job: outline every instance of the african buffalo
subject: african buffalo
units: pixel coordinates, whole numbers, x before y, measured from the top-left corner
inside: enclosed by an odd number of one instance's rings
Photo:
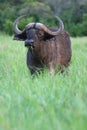
[[[27,65],[32,75],[33,74],[46,66],[49,70],[52,74],[53,73],[60,70],[62,73],[64,68],[68,67],[71,59],[72,52],[71,48],[71,44],[70,37],[68,32],[64,30],[64,26],[62,20],[58,17],[56,15],[56,18],[59,23],[59,28],[57,29],[51,28],[47,28],[44,24],[36,22],[27,24],[22,32],[18,27],[18,23],[21,18],[25,16],[21,16],[17,18],[14,23],[14,30],[16,34],[15,33],[14,39],[17,40],[23,40],[25,42],[25,46],[28,48],[27,57]]]

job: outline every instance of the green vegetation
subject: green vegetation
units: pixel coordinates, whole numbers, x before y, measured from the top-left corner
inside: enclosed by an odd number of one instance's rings
[[[42,74],[35,77],[30,76],[29,72],[26,65],[26,53],[27,51],[22,42],[13,41],[11,36],[0,34],[0,130],[87,130],[87,37],[79,38],[71,38],[72,42],[72,49],[73,51],[71,64],[69,68],[69,72],[68,75],[61,75],[55,74],[57,75],[52,76],[46,71]]]
[[[55,15],[57,15],[63,20],[65,27],[65,29],[69,31],[71,36],[87,36],[87,4],[87,0],[0,0],[0,29],[8,34],[12,35],[14,31],[13,30],[13,23],[16,18],[21,15],[26,14],[28,15],[28,18],[23,21],[20,26],[22,28],[24,27],[25,23],[27,24],[32,21],[42,22],[49,27],[52,26],[56,26],[56,22],[54,18]]]

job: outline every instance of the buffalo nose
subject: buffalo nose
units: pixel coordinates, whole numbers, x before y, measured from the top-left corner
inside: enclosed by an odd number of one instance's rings
[[[33,44],[34,42],[34,40],[32,39],[28,40],[27,38],[25,41],[25,46],[28,46]]]

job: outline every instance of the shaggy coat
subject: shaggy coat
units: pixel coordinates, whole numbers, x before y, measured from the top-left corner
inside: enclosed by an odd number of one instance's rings
[[[50,30],[43,29],[42,24],[40,24],[41,28],[39,26],[39,22],[36,27],[36,23],[31,23],[33,24],[28,24],[25,29],[21,32],[15,35],[14,38],[16,40],[23,40],[25,41],[25,45],[28,49],[27,56],[27,65],[31,73],[32,74],[38,71],[41,71],[44,66],[48,68],[50,72],[50,73],[54,73],[58,71],[59,71],[63,72],[65,67],[68,67],[70,63],[72,52],[71,47],[71,43],[69,33],[63,29],[63,25],[61,25],[59,32],[56,31],[58,30],[56,29],[48,29]],[[58,32],[57,33],[56,35],[54,32]],[[59,22],[62,24],[61,21]],[[18,29],[16,32],[19,31]],[[52,35],[51,33],[52,31]],[[16,22],[17,24],[17,21]]]
[[[48,39],[45,41],[43,40],[33,48],[29,49],[31,48],[28,49],[27,58],[27,64],[31,72],[32,73],[33,73],[37,70],[38,70],[45,66],[44,65],[49,69],[51,73],[55,73],[53,72],[58,71],[60,70],[62,73],[64,69],[64,67],[68,67],[70,63],[71,57],[71,43],[70,38],[68,32],[64,31],[63,31],[57,36],[52,37],[54,38]]]

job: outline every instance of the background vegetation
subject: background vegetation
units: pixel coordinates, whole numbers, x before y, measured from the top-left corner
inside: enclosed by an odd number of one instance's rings
[[[27,51],[22,41],[21,42],[17,41],[12,41],[13,37],[7,34],[13,35],[13,23],[15,19],[19,16],[23,14],[27,14],[29,18],[24,18],[20,23],[19,27],[22,29],[24,26],[26,24],[33,21],[39,21],[44,23],[48,26],[56,26],[56,22],[53,15],[58,15],[63,19],[65,27],[70,33],[72,37],[73,36],[87,36],[87,0],[0,0],[0,130],[87,130],[87,37],[78,38],[80,37],[72,38],[71,36],[72,47],[72,58],[70,66],[68,75],[61,75],[55,74],[57,75],[51,76],[45,69],[42,74],[37,76],[33,78],[30,74],[27,68],[26,63],[26,55]]]
[[[23,14],[28,14],[29,19],[26,18],[26,19],[22,21],[20,27],[23,28],[26,23],[33,21],[39,21],[44,23],[49,26],[54,26],[55,24],[54,14],[60,16],[64,23],[66,29],[70,32],[71,36],[87,36],[87,4],[87,0],[0,0],[0,30],[5,32],[11,35],[13,34],[13,23],[15,19],[19,16]]]
[[[8,36],[0,34],[0,130],[87,130],[87,39],[86,37],[80,38],[71,38],[73,52],[71,64],[70,66],[68,75],[61,75],[55,74],[57,75],[52,76],[45,70],[43,74],[39,75],[36,77],[31,77],[27,68],[26,63],[26,49],[24,46],[23,42],[19,42],[13,41],[11,36]]]

